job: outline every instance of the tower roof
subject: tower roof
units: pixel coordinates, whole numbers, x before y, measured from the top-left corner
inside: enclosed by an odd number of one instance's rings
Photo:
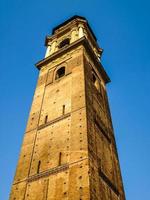
[[[85,21],[92,35],[97,42],[97,39],[89,24],[87,19],[84,17],[76,15],[74,15],[74,16],[65,21],[57,26],[53,28],[52,33],[53,35],[55,32],[55,31],[63,26],[76,19],[86,20]]]

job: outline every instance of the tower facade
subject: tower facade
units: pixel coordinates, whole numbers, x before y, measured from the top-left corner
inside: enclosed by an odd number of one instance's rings
[[[102,50],[98,45],[94,34],[85,18],[79,16],[75,16],[54,28],[51,36],[46,36],[45,44],[47,48],[45,58],[37,63],[36,66],[39,70],[39,76],[24,137],[10,196],[10,200],[125,200],[124,192],[113,130],[106,89],[106,85],[110,80],[101,63]]]

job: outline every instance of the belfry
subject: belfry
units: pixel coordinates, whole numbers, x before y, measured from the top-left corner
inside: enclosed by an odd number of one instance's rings
[[[10,200],[125,200],[125,196],[124,191],[113,129],[112,124],[106,89],[106,85],[110,80],[101,63],[101,58],[103,50],[98,45],[97,40],[87,21],[84,17],[74,16],[73,17],[54,28],[51,36],[46,37],[45,44],[47,48],[45,58],[37,63],[36,66],[39,71],[39,76],[26,128],[19,158],[10,196]]]

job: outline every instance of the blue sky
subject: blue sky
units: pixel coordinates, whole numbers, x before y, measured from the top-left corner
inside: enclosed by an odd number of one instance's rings
[[[0,104],[1,108],[0,123],[0,155],[1,159],[0,164],[1,168],[0,173],[0,200],[7,200],[13,179],[28,115],[36,82],[38,76],[38,72],[34,65],[38,61],[44,57],[45,52],[44,41],[46,35],[51,33],[52,28],[73,15],[77,14],[86,17],[98,39],[99,44],[104,50],[102,62],[112,81],[108,86],[108,92],[114,127],[126,196],[127,200],[146,200],[150,199],[150,155],[149,157],[150,137],[150,61],[149,57],[150,49],[150,4],[148,0],[107,0],[103,1],[99,0],[71,0],[61,0],[56,1],[44,0],[25,0],[0,0],[0,66],[1,70],[0,81]]]

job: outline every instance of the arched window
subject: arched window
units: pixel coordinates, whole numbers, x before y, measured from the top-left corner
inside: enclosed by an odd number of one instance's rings
[[[99,92],[100,92],[100,84],[98,79],[94,73],[92,73],[92,80],[94,85]]]
[[[70,44],[70,40],[71,39],[68,38],[64,39],[64,40],[60,42],[59,47],[60,48],[62,48]]]
[[[64,76],[65,76],[65,67],[62,67],[58,69],[55,76],[55,80],[56,80]]]

